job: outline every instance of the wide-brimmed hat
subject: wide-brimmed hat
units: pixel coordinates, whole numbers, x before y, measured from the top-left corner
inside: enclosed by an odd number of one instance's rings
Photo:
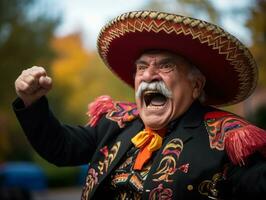
[[[154,11],[137,11],[123,14],[108,23],[101,31],[98,38],[98,51],[102,59],[107,66],[125,82],[134,88],[134,79],[133,75],[135,68],[134,64],[141,54],[148,50],[167,50],[173,52],[182,56],[192,63],[205,75],[206,79],[205,91],[206,97],[205,104],[210,105],[221,106],[234,104],[244,100],[253,92],[256,86],[258,73],[255,61],[248,49],[236,38],[216,25],[194,18]]]

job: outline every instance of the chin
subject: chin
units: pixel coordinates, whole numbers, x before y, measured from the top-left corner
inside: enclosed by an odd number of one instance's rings
[[[154,130],[158,130],[166,127],[168,123],[164,121],[159,121],[158,118],[156,120],[152,119],[144,119],[146,118],[142,119],[145,126],[146,127],[148,127]]]

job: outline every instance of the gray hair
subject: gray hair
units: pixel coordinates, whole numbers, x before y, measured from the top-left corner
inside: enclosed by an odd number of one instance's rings
[[[135,96],[138,98],[140,98],[142,93],[144,92],[142,91],[149,90],[155,90],[159,92],[165,96],[165,97],[170,98],[172,97],[172,93],[167,87],[163,81],[155,81],[150,83],[143,81],[142,81],[137,90]]]
[[[189,71],[188,76],[189,80],[193,81],[197,78],[199,77],[204,79],[205,80],[206,80],[205,76],[202,73],[197,67],[191,64],[190,66],[189,64]],[[201,93],[198,99],[199,99],[200,102],[203,103],[206,101],[206,94],[203,88],[201,92]]]

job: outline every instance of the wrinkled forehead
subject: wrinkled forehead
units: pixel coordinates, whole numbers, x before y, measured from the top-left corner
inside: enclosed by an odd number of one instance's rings
[[[180,57],[180,56],[172,52],[165,50],[154,49],[152,50],[147,50],[142,53],[138,58],[137,60],[147,56],[151,56],[164,57],[171,57],[175,58],[176,56],[176,58]]]
[[[192,63],[183,57],[183,56],[173,52],[167,50],[163,50],[155,49],[153,50],[149,50],[145,51],[140,55],[138,59],[136,59],[135,64],[140,62],[141,63],[147,59],[149,59],[153,58],[157,60],[157,61],[165,59],[172,61],[174,61],[178,63],[183,63],[181,64],[187,67],[187,68],[191,68],[192,65],[193,67]]]
[[[146,58],[151,58],[151,57],[159,59],[170,58],[177,61],[184,61],[188,63],[188,61],[180,55],[170,51],[157,49],[152,49],[154,50],[147,50],[142,53],[136,60],[136,62],[140,60],[142,60]]]

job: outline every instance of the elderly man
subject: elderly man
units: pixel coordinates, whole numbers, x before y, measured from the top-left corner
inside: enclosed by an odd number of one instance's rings
[[[75,127],[61,124],[48,108],[48,102],[45,95],[52,87],[52,81],[42,67],[33,67],[22,72],[14,84],[19,98],[13,104],[16,114],[29,140],[38,153],[50,162],[60,166],[68,166],[90,163],[81,199],[104,199],[107,195],[109,199],[247,199],[264,199],[266,191],[266,132],[235,115],[210,106],[217,106],[234,104],[247,98],[255,88],[257,79],[257,67],[251,55],[241,42],[217,26],[197,19],[159,12],[141,11],[127,13],[116,18],[103,28],[99,36],[98,45],[99,53],[106,65],[125,82],[135,88],[136,104],[132,103],[114,101],[108,96],[101,96],[90,104],[88,113],[90,117],[88,125]]]

